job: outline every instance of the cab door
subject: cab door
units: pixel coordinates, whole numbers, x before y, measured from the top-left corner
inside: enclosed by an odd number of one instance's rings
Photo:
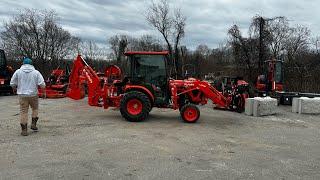
[[[166,104],[168,104],[168,88],[167,90],[168,84],[168,80],[166,68],[166,57],[162,55],[134,55],[132,58],[132,66],[133,72],[131,72],[133,80],[134,78],[137,83],[141,82],[140,83],[150,90],[154,94],[155,98],[155,105],[158,106],[162,106]]]

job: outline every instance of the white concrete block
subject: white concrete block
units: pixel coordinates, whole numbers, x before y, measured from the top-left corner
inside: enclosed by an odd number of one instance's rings
[[[300,98],[299,103],[299,114],[320,114],[320,98]]]
[[[299,100],[300,98],[299,97],[295,97],[294,99],[293,97],[292,104],[292,112],[294,113],[298,113],[299,111]]]
[[[247,98],[245,104],[245,114],[249,116],[252,116],[253,114],[253,108],[254,98]]]
[[[298,109],[300,109],[301,99],[308,99],[308,97],[295,97],[297,98],[293,98],[292,105],[292,112],[297,113],[299,113],[300,110]]]
[[[253,116],[257,116],[256,117],[260,116],[264,116],[276,114],[277,110],[277,106],[278,104],[277,99],[268,97],[264,97],[266,98],[254,98],[253,109]]]
[[[308,99],[310,98],[307,97],[302,97],[298,98],[297,102],[298,100],[297,104],[298,108],[297,106],[297,113],[302,114],[300,113],[301,109],[301,100]]]

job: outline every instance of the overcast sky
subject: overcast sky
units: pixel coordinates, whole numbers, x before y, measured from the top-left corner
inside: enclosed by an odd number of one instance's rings
[[[169,1],[172,7],[180,7],[187,18],[186,35],[182,43],[192,50],[199,44],[206,44],[211,48],[216,48],[219,44],[227,39],[227,30],[235,23],[239,25],[241,29],[246,31],[252,17],[256,15],[261,15],[266,17],[285,16],[290,20],[290,24],[302,24],[310,28],[314,36],[320,35],[320,0],[173,0]],[[161,39],[161,36],[148,25],[144,17],[144,13],[150,2],[149,0],[49,0],[0,0],[0,29],[2,30],[3,23],[23,8],[50,9],[56,11],[60,18],[60,24],[74,35],[78,36],[86,40],[93,40],[100,44],[106,44],[109,37],[116,34],[125,34],[133,36],[137,36],[145,34],[152,34]]]

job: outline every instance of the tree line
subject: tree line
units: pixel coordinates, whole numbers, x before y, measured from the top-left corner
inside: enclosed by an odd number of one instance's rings
[[[187,18],[182,12],[180,8],[172,8],[167,0],[158,0],[151,3],[145,13],[145,21],[161,35],[161,39],[157,39],[154,35],[130,36],[126,34],[116,34],[105,39],[106,44],[110,49],[99,47],[96,42],[81,39],[74,36],[60,25],[58,15],[53,11],[47,11],[32,9],[25,9],[5,23],[0,38],[1,47],[5,50],[10,64],[18,68],[24,55],[33,59],[36,67],[47,76],[53,69],[71,60],[80,52],[96,70],[101,71],[109,64],[117,64],[121,66],[124,52],[129,50],[138,51],[156,51],[169,50],[169,64],[174,68],[170,70],[172,76],[180,78],[187,72],[199,78],[203,78],[207,73],[216,76],[241,76],[252,84],[256,81],[256,76],[264,72],[263,61],[274,58],[283,60],[285,69],[285,84],[288,91],[320,92],[320,83],[317,76],[320,66],[318,45],[320,38],[311,38],[311,32],[307,27],[300,25],[291,26],[285,17],[276,17],[270,18],[258,16],[253,17],[246,33],[241,31],[238,25],[232,25],[226,34],[228,38],[225,42],[220,43],[217,48],[211,49],[205,44],[198,45],[196,49],[192,50],[181,44],[181,40],[185,37],[185,28],[187,24]]]

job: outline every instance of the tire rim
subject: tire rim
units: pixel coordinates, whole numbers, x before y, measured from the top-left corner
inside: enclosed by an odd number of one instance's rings
[[[137,115],[141,113],[143,108],[142,102],[140,100],[136,99],[132,99],[128,101],[127,105],[127,109],[128,113],[130,113],[132,115]]]
[[[187,108],[186,108],[183,114],[186,121],[191,122],[195,121],[197,119],[198,115],[198,113],[196,109],[194,108],[189,108],[191,107]]]

